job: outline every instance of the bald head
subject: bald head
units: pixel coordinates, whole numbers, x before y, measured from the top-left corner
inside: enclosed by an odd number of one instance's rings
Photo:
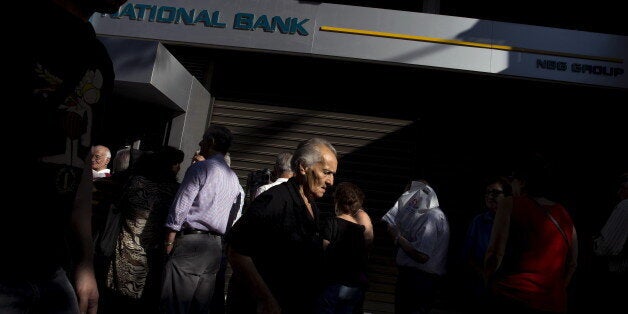
[[[111,154],[109,149],[105,146],[101,145],[93,146],[91,152],[92,154],[91,161],[92,169],[96,171],[100,171],[106,169],[109,162],[111,158]]]

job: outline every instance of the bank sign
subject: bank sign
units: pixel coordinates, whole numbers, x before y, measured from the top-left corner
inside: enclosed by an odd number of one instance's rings
[[[217,28],[225,28],[230,27],[234,29],[247,31],[258,30],[271,33],[277,32],[284,34],[306,36],[310,34],[305,25],[311,20],[307,18],[278,16],[270,16],[263,14],[256,16],[255,14],[247,12],[240,12],[236,13],[232,16],[226,16],[217,10],[200,9],[170,6],[161,6],[137,3],[128,3],[122,6],[118,13],[109,16],[113,19],[127,19],[133,21],[146,21],[152,23],[179,24],[190,26],[197,26]]]
[[[624,88],[628,89],[628,36],[595,33],[450,16],[293,0],[140,0],[124,4],[116,14],[94,15],[90,21],[99,35],[157,41],[199,47],[256,51],[262,53],[282,53],[312,57],[333,58],[407,66],[415,66],[564,82]]]

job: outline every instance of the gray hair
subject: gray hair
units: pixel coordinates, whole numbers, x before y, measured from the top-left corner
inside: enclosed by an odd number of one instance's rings
[[[123,148],[117,151],[115,156],[113,160],[112,172],[114,173],[123,171],[127,170],[138,161],[139,157],[144,153],[137,149],[132,148],[129,144]]]
[[[292,158],[291,165],[294,173],[299,173],[299,167],[302,163],[305,167],[309,167],[317,163],[323,161],[323,156],[321,151],[321,147],[327,147],[337,158],[337,152],[330,142],[324,139],[320,138],[312,138],[299,144]]]
[[[111,153],[108,147],[107,147],[103,145],[96,145],[91,148],[91,153],[93,154],[96,150],[100,149],[104,149],[105,150],[105,154],[107,158],[111,158]]]
[[[292,161],[293,154],[289,152],[282,152],[277,155],[275,163],[275,170],[277,175],[279,175],[283,173],[288,173],[292,172],[291,163],[291,159]]]
[[[129,146],[122,149],[118,150],[115,157],[113,161],[113,165],[112,169],[113,173],[126,170],[129,168],[130,160],[131,155],[130,146]]]

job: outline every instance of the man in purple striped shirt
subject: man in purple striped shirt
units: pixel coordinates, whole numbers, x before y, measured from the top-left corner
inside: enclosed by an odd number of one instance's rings
[[[222,251],[222,235],[227,231],[230,211],[239,197],[241,188],[237,176],[224,160],[232,141],[232,134],[226,127],[212,124],[206,131],[200,143],[200,154],[206,159],[191,165],[188,169],[169,212],[165,227],[169,230],[164,245],[169,257],[165,267],[162,295],[162,310],[167,313],[208,313],[215,286],[216,275],[220,267]]]

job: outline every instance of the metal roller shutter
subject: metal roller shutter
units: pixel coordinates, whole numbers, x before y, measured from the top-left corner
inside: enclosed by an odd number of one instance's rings
[[[313,137],[321,137],[330,141],[339,153],[339,163],[336,182],[350,181],[358,185],[366,195],[365,208],[371,217],[375,227],[375,240],[369,267],[369,278],[371,283],[365,303],[365,311],[373,313],[391,312],[394,301],[394,286],[396,275],[391,244],[384,228],[379,222],[380,218],[393,204],[415,172],[417,128],[415,121],[394,119],[300,108],[273,106],[257,104],[216,100],[213,104],[211,122],[226,126],[233,132],[234,140],[231,150],[232,167],[237,173],[243,187],[247,186],[247,176],[252,171],[265,168],[272,169],[276,155],[283,151],[293,151],[300,141]],[[318,203],[323,215],[331,214],[331,197],[327,196]]]

